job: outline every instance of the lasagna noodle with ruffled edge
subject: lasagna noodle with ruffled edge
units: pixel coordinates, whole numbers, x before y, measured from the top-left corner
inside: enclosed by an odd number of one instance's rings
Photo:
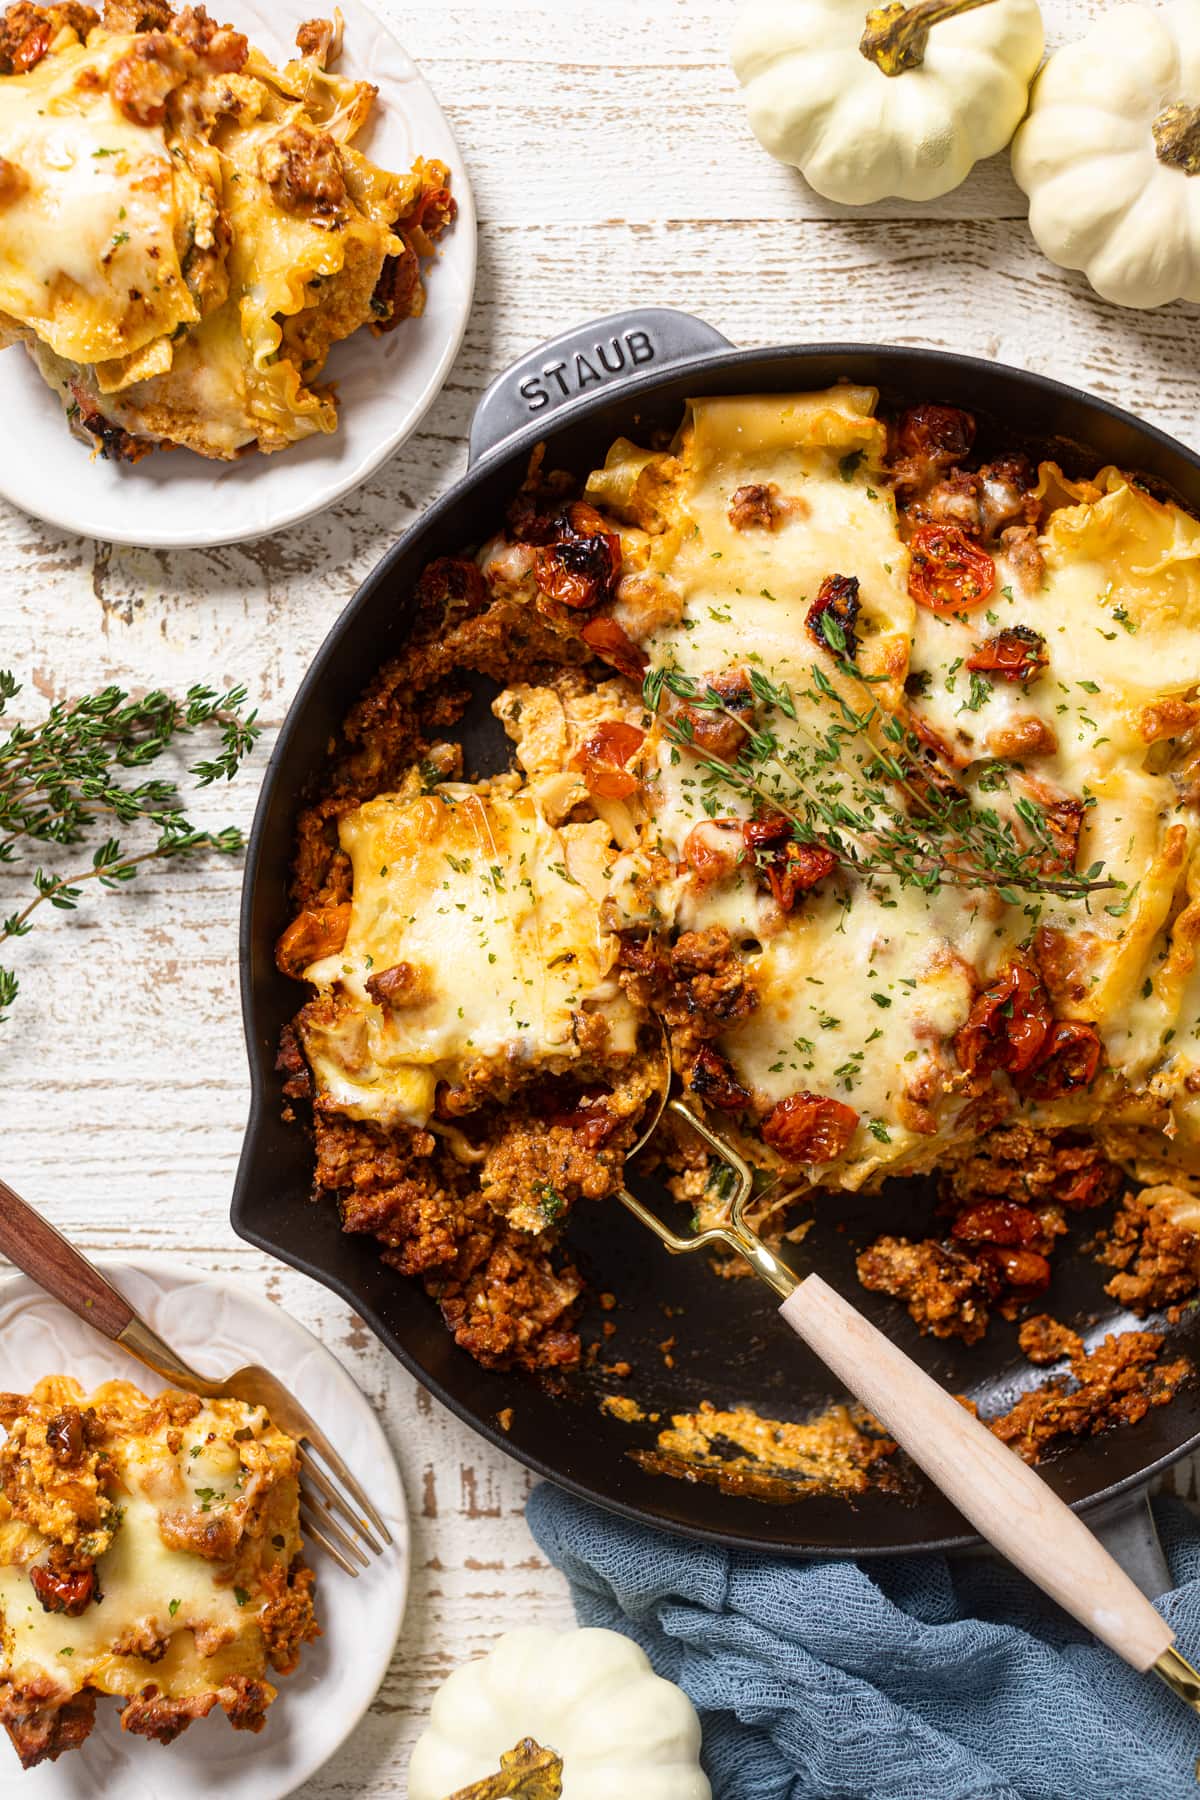
[[[231,459],[252,448],[269,452],[337,427],[337,401],[319,379],[331,346],[364,325],[386,331],[424,306],[419,267],[455,214],[444,164],[419,160],[404,176],[379,169],[352,144],[370,115],[376,90],[327,70],[340,36],[328,22],[312,21],[298,35],[304,54],[279,70],[230,26],[217,26],[200,6],[173,13],[163,0],[110,0],[103,25],[83,6],[35,7],[12,5],[0,30],[0,341],[24,341],[45,380],[59,393],[74,425],[106,453],[133,461],[154,443],[182,445],[210,458]]]
[[[0,1420],[9,1434],[0,1448],[0,1716],[26,1768],[78,1746],[92,1730],[98,1696],[119,1697],[124,1728],[166,1743],[219,1705],[236,1729],[260,1730],[276,1693],[268,1673],[290,1674],[305,1642],[318,1635],[300,1536],[297,1449],[260,1409],[232,1399],[208,1400],[169,1391],[149,1400],[129,1382],[109,1381],[89,1396],[69,1377],[40,1380],[29,1396],[0,1396]]]
[[[495,632],[540,634],[537,659],[561,670],[509,683],[494,707],[514,741],[520,793],[552,820],[597,833],[599,927],[619,939],[619,976],[638,1015],[668,1018],[683,1079],[775,1189],[877,1187],[887,1176],[943,1169],[976,1201],[968,1163],[1000,1133],[976,1184],[1021,1204],[987,1219],[998,1247],[955,1265],[955,1280],[975,1305],[991,1253],[1018,1290],[1049,1274],[1044,1254],[1069,1208],[1113,1197],[1117,1162],[1141,1180],[1194,1179],[1199,1008],[1195,753],[1200,717],[1200,524],[1111,467],[1086,480],[1012,457],[970,465],[971,420],[933,405],[884,422],[873,390],[842,385],[823,393],[695,400],[668,450],[618,441],[583,490],[535,470],[502,531],[471,560],[432,566],[427,634],[448,631],[464,664],[495,675],[505,659]],[[922,784],[1025,845],[1021,888],[952,848],[925,882],[855,863],[853,831],[832,849],[776,811],[817,782],[825,806],[858,805],[879,743],[899,745],[909,781],[889,802],[900,830],[923,817]],[[708,1223],[723,1204],[707,1160],[682,1144],[676,1184]],[[721,770],[768,723],[778,754],[752,792]],[[339,1106],[327,1069],[318,1069],[319,1107]],[[930,1265],[947,1259],[934,1244],[914,1247]],[[688,694],[721,698],[717,711],[687,703]]]
[[[353,894],[345,939],[337,950],[308,964],[302,973],[320,992],[299,1018],[300,1035],[316,1076],[320,1108],[382,1123],[424,1126],[433,1118],[438,1083],[474,1081],[481,1093],[506,1091],[529,1075],[623,1067],[636,1048],[636,1016],[615,977],[619,940],[599,922],[609,838],[603,822],[551,824],[543,797],[528,791],[482,793],[447,781],[426,794],[385,794],[346,814],[339,823],[340,843],[353,868]]]

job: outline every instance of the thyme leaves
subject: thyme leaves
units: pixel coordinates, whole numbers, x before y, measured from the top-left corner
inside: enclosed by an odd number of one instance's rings
[[[106,830],[87,865],[61,877],[37,863],[29,878],[33,896],[0,921],[0,943],[27,935],[38,907],[74,911],[86,882],[112,890],[133,880],[144,864],[205,853],[236,856],[244,846],[243,832],[233,826],[211,831],[192,823],[176,781],[158,775],[131,781],[124,776],[157,760],[179,739],[204,729],[217,735],[214,752],[187,765],[198,788],[232,779],[257,740],[256,713],[245,711],[246,689],[236,687],[223,691],[198,683],[181,700],[158,689],[134,700],[115,684],[77,700],[56,702],[38,725],[15,724],[0,741],[0,864],[15,866],[33,844],[80,845],[100,827]],[[0,966],[0,1024],[20,991],[15,973]],[[0,669],[0,717],[22,688],[11,672]],[[112,826],[153,833],[146,848],[129,849]]]
[[[1086,901],[1095,893],[1124,888],[1097,863],[1080,873],[1065,867],[1043,810],[1025,796],[1014,796],[1007,816],[996,806],[980,803],[980,793],[1008,793],[1006,771],[992,769],[973,795],[906,719],[883,708],[869,691],[878,680],[838,657],[836,669],[863,696],[857,705],[817,663],[810,668],[811,685],[798,691],[751,666],[744,671],[755,701],[753,717],[733,709],[715,686],[670,667],[653,668],[645,678],[642,697],[670,743],[689,749],[699,769],[705,809],[714,817],[726,792],[788,818],[799,843],[822,843],[847,867],[869,880],[890,879],[930,892],[943,886],[993,890],[1009,905],[1047,898]],[[707,748],[693,721],[708,710],[741,727],[739,748],[728,756]],[[664,711],[665,693],[685,703],[683,710]]]

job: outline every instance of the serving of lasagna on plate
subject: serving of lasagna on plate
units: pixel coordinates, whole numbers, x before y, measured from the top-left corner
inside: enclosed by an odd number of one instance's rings
[[[8,1435],[0,1450],[0,1716],[25,1768],[81,1745],[92,1729],[99,1695],[119,1697],[123,1728],[166,1744],[219,1705],[236,1729],[260,1731],[276,1691],[268,1676],[294,1670],[304,1644],[318,1635],[299,1527],[297,1446],[259,1408],[168,1391],[150,1400],[127,1381],[108,1381],[89,1396],[70,1378],[52,1376],[39,1381],[28,1396],[0,1395],[0,1421]]]
[[[445,164],[420,158],[402,175],[377,167],[354,143],[370,116],[376,89],[331,71],[340,49],[341,24],[315,18],[299,27],[296,58],[277,68],[234,27],[215,22],[201,6],[173,10],[167,0],[107,0],[103,17],[75,0],[43,7],[18,0],[0,21],[0,343],[24,342],[42,376],[61,398],[73,429],[107,456],[134,462],[155,445],[182,446],[214,460],[277,450],[337,427],[337,398],[320,379],[330,347],[361,328],[386,333],[423,309],[421,265],[456,214]]]
[[[1200,522],[1117,468],[1065,469],[1018,452],[978,454],[970,415],[932,402],[882,418],[873,389],[841,385],[821,393],[693,400],[671,444],[618,442],[583,485],[535,462],[500,531],[469,554],[436,560],[420,577],[412,642],[355,708],[300,830],[280,966],[311,986],[280,1053],[290,1098],[312,1105],[318,1190],[337,1197],[345,1230],[374,1234],[389,1265],[423,1280],[460,1345],[489,1365],[570,1366],[581,1282],[568,1251],[570,1210],[614,1194],[655,1084],[665,1023],[678,1079],[756,1169],[757,1223],[783,1237],[797,1197],[879,1187],[895,1174],[937,1174],[941,1197],[926,1240],[882,1235],[859,1256],[860,1279],[903,1300],[923,1329],[975,1341],[995,1310],[1013,1318],[1047,1290],[1055,1242],[1087,1211],[1113,1295],[1138,1311],[1180,1301],[1200,1279],[1200,1016],[1197,750],[1200,745]],[[660,1175],[703,1225],[727,1204],[727,1171],[685,1127],[664,1125],[654,1140]],[[468,781],[454,729],[469,701],[465,674],[489,678],[513,754],[507,772]]]

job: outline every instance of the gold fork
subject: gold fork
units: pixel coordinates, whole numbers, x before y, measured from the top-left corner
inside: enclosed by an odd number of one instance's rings
[[[301,1472],[301,1517],[308,1535],[352,1578],[369,1565],[368,1551],[377,1556],[393,1541],[385,1523],[346,1464],[300,1403],[267,1369],[249,1365],[220,1380],[208,1380],[185,1362],[134,1310],[109,1279],[37,1211],[0,1178],[0,1249],[12,1262],[71,1311],[176,1386],[206,1399],[231,1398],[265,1409],[275,1425],[297,1442]]]

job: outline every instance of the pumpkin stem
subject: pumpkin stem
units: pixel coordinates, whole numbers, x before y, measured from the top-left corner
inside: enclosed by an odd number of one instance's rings
[[[930,27],[971,10],[991,0],[915,0],[914,4],[906,6],[902,0],[890,0],[887,4],[872,9],[867,14],[866,25],[859,47],[862,55],[890,77],[918,67],[924,62]]]
[[[1200,175],[1200,107],[1181,103],[1173,103],[1165,108],[1154,121],[1152,127],[1158,160],[1166,166],[1179,169],[1188,176]]]

